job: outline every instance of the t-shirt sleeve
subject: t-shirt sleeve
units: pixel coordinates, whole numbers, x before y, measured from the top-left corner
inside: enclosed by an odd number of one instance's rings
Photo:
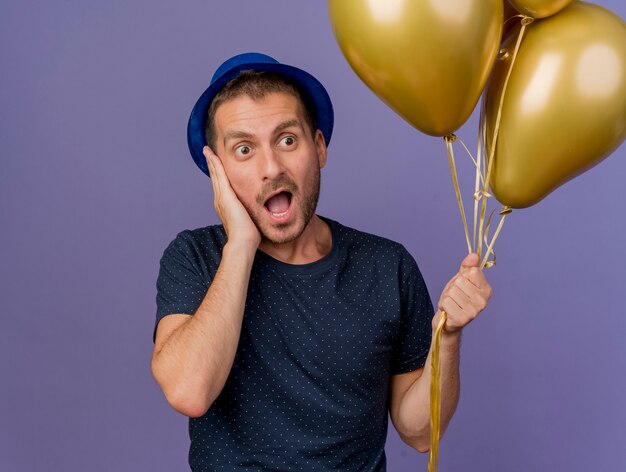
[[[155,324],[153,334],[153,342],[155,341],[157,325],[162,318],[170,314],[188,314],[193,315],[201,303],[208,289],[209,283],[197,261],[197,257],[194,253],[194,247],[190,239],[190,232],[186,230],[180,232],[165,250],[160,261],[160,267],[156,285],[157,289],[156,302],[157,307]]]
[[[432,319],[434,315],[434,308],[424,280],[413,256],[403,247],[399,273],[400,281],[401,315],[400,331],[397,342],[392,363],[392,375],[404,373],[423,367],[425,363],[430,347],[432,335]]]

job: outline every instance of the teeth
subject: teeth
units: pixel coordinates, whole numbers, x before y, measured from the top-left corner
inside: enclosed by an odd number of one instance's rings
[[[271,212],[272,215],[276,217],[281,217],[287,214],[288,213],[288,209],[287,211],[285,211],[281,213],[275,213]]]

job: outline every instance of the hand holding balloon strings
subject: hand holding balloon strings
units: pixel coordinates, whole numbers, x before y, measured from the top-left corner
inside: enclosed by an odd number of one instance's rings
[[[373,0],[356,5],[342,0],[329,0],[329,11],[336,38],[349,63],[362,80],[388,105],[418,130],[431,135],[444,137],[455,192],[464,227],[468,253],[476,252],[481,260],[480,269],[493,266],[496,261],[494,244],[511,209],[533,206],[558,187],[606,158],[626,137],[626,28],[622,19],[600,6],[573,0],[469,0],[462,2],[441,2],[436,8],[427,2],[392,2]],[[471,241],[457,176],[453,144],[458,139],[476,167],[474,193],[474,223]],[[432,347],[430,472],[437,470],[439,430],[439,342],[446,319],[445,310],[439,320]],[[453,134],[469,117],[482,92],[485,88],[480,120],[477,159],[473,158],[465,144]],[[487,217],[487,202],[492,196],[502,204],[501,217],[493,236],[489,235],[495,210]],[[516,34],[503,32],[512,18],[522,18]],[[584,35],[579,25],[585,25]]]
[[[493,247],[504,223],[506,217],[512,210],[506,204],[500,212],[501,219],[492,239],[488,243],[491,220],[495,210],[491,212],[485,223],[487,200],[491,195],[488,190],[493,161],[493,154],[499,131],[499,125],[504,97],[514,62],[517,56],[526,27],[533,22],[533,18],[522,15],[521,25],[511,62],[500,97],[496,123],[492,138],[491,152],[488,159],[486,155],[486,146],[487,130],[484,119],[480,121],[477,158],[475,159],[463,141],[459,140],[475,166],[475,182],[473,224],[473,237],[470,243],[469,233],[465,211],[458,181],[453,144],[458,138],[453,132],[444,137],[450,170],[456,197],[464,227],[468,252],[472,257],[475,246],[478,262],[481,258],[483,238],[487,247],[485,255],[480,265],[480,269],[492,267],[496,262],[496,255]],[[448,314],[442,306],[439,319],[434,321],[436,327],[433,340],[431,364],[430,405],[430,445],[428,471],[434,472],[438,471],[438,450],[441,427],[441,412],[440,360],[439,359],[441,338],[448,319]],[[478,243],[476,239],[477,219],[479,202],[482,202],[478,227]],[[504,49],[500,51],[501,58],[509,58],[508,50]],[[488,163],[487,172],[484,176],[484,157]],[[493,259],[489,260],[490,253],[493,253]],[[491,293],[489,286],[489,298]]]

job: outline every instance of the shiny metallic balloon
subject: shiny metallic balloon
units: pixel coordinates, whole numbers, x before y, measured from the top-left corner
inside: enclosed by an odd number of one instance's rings
[[[544,18],[555,14],[572,2],[572,0],[509,0],[512,6],[519,12],[537,19]]]
[[[626,137],[626,24],[615,14],[597,5],[581,2],[575,2],[557,14],[529,25],[513,67],[504,100],[490,184],[494,195],[502,204],[517,208],[528,207],[538,202],[559,186],[600,162],[612,152]],[[504,45],[509,50],[505,60],[498,60],[486,91],[482,117],[486,120],[488,149],[495,126],[499,102],[505,76],[511,61],[517,35],[511,32]]]
[[[456,130],[468,119],[481,94],[498,51],[502,32],[503,10],[502,0],[328,0],[330,19],[340,48],[353,69],[374,93],[417,129],[434,136],[443,136]]]

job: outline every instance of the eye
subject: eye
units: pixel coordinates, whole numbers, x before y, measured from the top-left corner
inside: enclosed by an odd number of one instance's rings
[[[295,145],[296,141],[295,137],[291,135],[289,135],[280,139],[279,144],[279,145],[289,147],[293,147],[291,146]]]
[[[245,157],[250,155],[252,151],[251,147],[247,145],[240,145],[235,148],[235,154],[240,157]]]

